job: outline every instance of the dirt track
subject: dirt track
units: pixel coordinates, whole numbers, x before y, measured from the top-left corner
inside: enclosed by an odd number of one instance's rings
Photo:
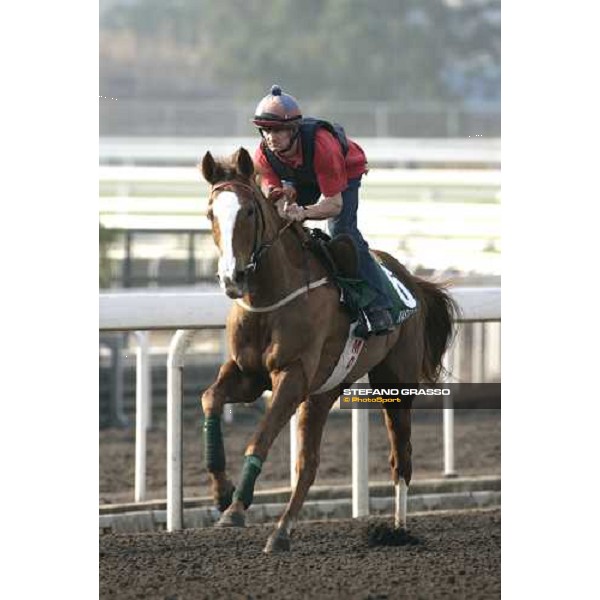
[[[455,415],[455,457],[457,472],[464,474],[500,474],[500,411],[486,410],[456,410]],[[100,503],[133,501],[135,442],[135,432],[131,430],[106,429],[100,431]],[[351,421],[349,415],[332,414],[326,426],[322,445],[321,462],[315,485],[349,484],[351,476]],[[412,436],[413,454],[413,479],[439,477],[443,469],[443,439],[441,411],[414,410]],[[183,469],[184,495],[188,497],[209,495],[209,485],[204,466],[201,433],[201,415],[199,409],[196,415],[188,413],[184,428]],[[241,469],[245,446],[254,431],[260,414],[249,408],[240,407],[239,417],[233,424],[223,425],[229,472],[235,482]],[[160,423],[156,430],[149,432],[147,446],[147,477],[148,499],[166,498],[166,432]],[[274,444],[257,484],[258,490],[289,484],[289,427],[286,427]],[[389,444],[380,413],[372,412],[369,431],[369,467],[371,481],[388,481],[390,477],[388,462]]]
[[[272,527],[259,525],[235,530],[201,529],[173,533],[111,534],[100,537],[100,598],[181,600],[186,599],[225,599],[254,600],[270,598],[301,599],[340,598],[353,600],[405,598],[470,598],[480,600],[500,597],[500,510],[414,516],[409,521],[410,531],[418,543],[404,546],[368,546],[368,527],[382,523],[383,519],[364,519],[349,521],[300,523],[292,536],[292,550],[289,554],[264,556],[262,550]]]
[[[109,534],[100,536],[100,598],[136,598],[170,600],[212,598],[248,600],[267,598],[304,599],[315,598],[374,599],[409,598],[464,598],[483,599],[500,597],[500,510],[409,516],[409,529],[420,543],[397,547],[368,545],[368,531],[374,524],[391,523],[391,519],[374,518],[357,520],[299,523],[292,537],[292,552],[286,555],[266,556],[261,553],[273,525],[255,525],[242,530],[197,529],[171,533]],[[456,466],[460,474],[498,474],[500,470],[500,411],[455,411]],[[135,437],[133,430],[100,430],[100,502],[133,501]],[[349,416],[331,415],[326,427],[322,447],[322,459],[316,484],[350,483],[351,426]],[[442,418],[440,412],[418,411],[413,418],[413,451],[414,479],[440,476],[442,468]],[[202,459],[201,414],[186,414],[183,455],[185,496],[208,495],[209,489]],[[245,447],[260,415],[249,408],[241,410],[235,423],[223,427],[231,475],[236,481]],[[147,462],[149,498],[165,498],[166,435],[163,424],[149,433]],[[289,484],[289,428],[285,429],[274,445],[258,481],[257,490]],[[387,435],[379,414],[372,413],[369,436],[370,480],[389,480]]]

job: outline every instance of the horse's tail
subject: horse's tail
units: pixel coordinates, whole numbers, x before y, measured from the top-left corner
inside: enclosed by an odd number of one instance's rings
[[[423,381],[432,383],[436,382],[442,373],[442,360],[453,339],[454,331],[454,319],[459,313],[459,308],[446,289],[438,284],[414,277],[421,291],[425,303],[424,328],[424,354],[421,375]]]

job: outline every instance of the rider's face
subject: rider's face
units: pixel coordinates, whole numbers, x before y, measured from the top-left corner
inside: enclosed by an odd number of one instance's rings
[[[287,150],[290,145],[291,139],[292,141],[293,131],[289,128],[266,128],[262,129],[262,133],[269,149],[274,152],[282,152]]]

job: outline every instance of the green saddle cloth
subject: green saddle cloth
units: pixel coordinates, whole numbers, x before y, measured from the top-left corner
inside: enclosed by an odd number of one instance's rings
[[[375,299],[376,295],[374,291],[365,281],[361,279],[343,277],[340,275],[336,275],[336,280],[343,292],[343,296],[342,301],[346,304],[361,310],[365,308]]]
[[[374,257],[380,269],[381,282],[388,298],[392,303],[391,313],[393,321],[398,325],[403,322],[417,310],[418,306],[416,298],[392,272],[380,262],[378,258]],[[351,314],[358,316],[358,312],[363,310],[376,298],[376,293],[366,282],[361,279],[343,277],[339,275],[335,278],[342,291],[342,301],[348,308]]]

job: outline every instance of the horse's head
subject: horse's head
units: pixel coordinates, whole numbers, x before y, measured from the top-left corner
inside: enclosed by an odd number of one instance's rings
[[[250,155],[244,148],[240,148],[231,158],[215,160],[208,151],[203,158],[201,168],[203,176],[211,186],[207,216],[211,220],[213,237],[215,243],[219,249],[218,274],[221,286],[229,297],[238,298],[242,296],[247,272],[254,269],[260,250],[258,237],[265,229],[263,209],[261,205],[262,195],[254,180],[254,167]]]

